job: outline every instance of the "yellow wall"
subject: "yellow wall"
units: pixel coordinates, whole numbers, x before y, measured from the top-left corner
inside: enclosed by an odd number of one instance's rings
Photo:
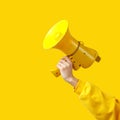
[[[104,91],[119,98],[120,98],[120,94],[119,93],[120,89],[119,85],[120,81],[120,74],[119,70],[120,66],[120,22],[120,3],[116,0],[103,0],[99,1],[95,0],[63,0],[59,1],[55,0],[42,0],[44,1],[37,0],[29,1],[23,0],[19,1],[10,1],[0,2],[0,30],[1,28],[0,35],[0,70],[1,68],[0,77],[0,120],[63,120],[71,120],[75,119],[76,120],[80,119],[85,120],[93,120],[93,117],[80,102],[77,95],[73,92],[73,88],[64,81],[62,77],[56,78],[50,73],[50,70],[55,67],[60,58],[65,54],[58,50],[53,49],[49,50],[44,50],[42,46],[44,36],[50,27],[58,21],[62,19],[67,19],[69,22],[69,27],[72,35],[78,40],[82,40],[87,47],[93,48],[97,50],[102,59],[100,63],[94,63],[90,68],[86,69],[81,68],[77,71],[74,71],[74,75],[78,78],[82,80],[87,80],[93,83],[98,86]]]

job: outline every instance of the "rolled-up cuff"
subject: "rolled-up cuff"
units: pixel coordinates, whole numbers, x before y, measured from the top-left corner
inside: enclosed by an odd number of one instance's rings
[[[84,86],[86,82],[82,81],[79,80],[77,84],[74,88],[74,92],[79,95],[80,95]]]

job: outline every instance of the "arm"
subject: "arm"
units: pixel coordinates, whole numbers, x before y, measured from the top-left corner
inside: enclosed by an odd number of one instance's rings
[[[70,60],[66,57],[62,59],[61,59],[57,66],[60,70],[62,76],[65,81],[71,84],[74,88],[74,92],[79,96],[80,100],[85,106],[94,116],[97,120],[120,120],[120,103],[113,97],[109,96],[104,93],[96,86],[88,82],[86,82],[79,80],[72,75],[72,64]]]

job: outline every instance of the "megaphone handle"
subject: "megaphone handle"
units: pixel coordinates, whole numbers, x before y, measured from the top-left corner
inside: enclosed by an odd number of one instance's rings
[[[51,70],[52,74],[56,77],[60,76],[60,70],[58,68],[54,70]]]
[[[61,74],[59,69],[57,67],[55,70],[51,70],[51,72],[55,77],[59,77]],[[67,57],[71,58],[73,56],[71,55],[67,55]]]

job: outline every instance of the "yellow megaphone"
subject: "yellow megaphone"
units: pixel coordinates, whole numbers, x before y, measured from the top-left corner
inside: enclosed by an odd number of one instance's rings
[[[64,52],[70,59],[72,63],[73,67],[74,70],[78,70],[80,66],[84,68],[87,68],[91,66],[94,61],[100,62],[98,61],[100,61],[100,57],[98,55],[97,51],[94,50],[90,48],[84,46],[83,43],[83,42],[78,41],[74,38],[71,35],[68,28],[68,21],[66,20],[62,20],[60,21],[53,26],[48,32],[45,37],[43,43],[43,48],[46,49],[55,48],[60,50]],[[57,78],[60,74],[60,72],[58,68],[55,69],[57,70],[53,70],[51,71]]]

